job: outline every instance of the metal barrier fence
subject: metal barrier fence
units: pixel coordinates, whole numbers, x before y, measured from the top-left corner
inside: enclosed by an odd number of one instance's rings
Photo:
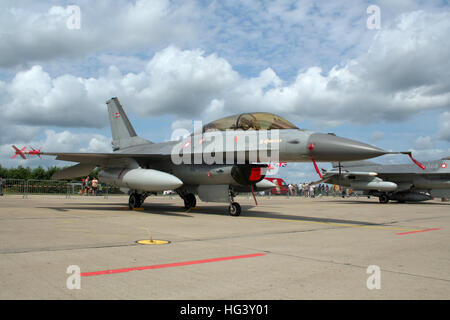
[[[51,194],[54,195],[68,195],[69,193],[67,182],[60,181],[54,180],[27,180],[26,183],[24,193],[24,199],[29,195]]]
[[[88,195],[92,196],[92,190],[85,191],[81,182],[70,182],[55,180],[34,180],[12,179],[2,179],[2,192],[6,195],[10,194],[23,195],[23,198],[27,198],[30,195],[59,195],[68,198],[74,195],[84,196]],[[283,195],[273,195],[270,190],[263,192],[255,192],[255,196],[276,197],[294,197],[303,196],[312,197],[308,189],[302,192],[288,192]],[[117,187],[114,187],[103,184],[99,184],[96,196],[102,196],[106,198],[112,194],[122,194]],[[332,196],[333,197],[341,197],[342,195],[341,191],[334,190],[330,190],[327,192],[315,190],[314,197]],[[350,194],[346,194],[346,197],[355,197],[362,196],[362,192],[353,192]],[[246,194],[244,193],[241,195],[245,195],[251,198],[252,197],[251,193]]]
[[[16,179],[3,179],[1,189],[2,187],[2,193],[5,194],[24,194],[26,186],[27,181],[26,180]]]
[[[0,194],[7,195],[9,194],[22,195],[24,199],[31,195],[59,195],[68,198],[74,195],[79,195],[84,196],[88,195],[90,196],[94,195],[91,189],[86,190],[83,186],[81,182],[70,182],[55,180],[34,180],[12,179],[2,179],[0,189]],[[121,194],[118,188],[109,186],[104,184],[99,184],[96,196],[103,196],[107,199],[110,194]]]

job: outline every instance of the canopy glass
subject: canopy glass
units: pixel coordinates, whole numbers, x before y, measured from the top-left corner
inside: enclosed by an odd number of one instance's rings
[[[297,127],[285,119],[277,115],[271,113],[259,112],[254,113],[244,113],[223,118],[214,121],[207,124],[203,127],[203,132],[219,130],[220,131],[241,129],[242,130],[261,130],[284,129],[298,129]]]

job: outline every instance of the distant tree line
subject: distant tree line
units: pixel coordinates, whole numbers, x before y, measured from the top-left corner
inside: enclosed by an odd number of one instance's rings
[[[4,179],[12,179],[35,180],[51,180],[52,175],[57,172],[67,167],[58,167],[54,166],[46,168],[40,166],[36,168],[24,167],[20,165],[16,168],[5,168],[0,165],[0,176]],[[97,168],[89,174],[90,178],[94,177],[98,177],[99,169]],[[81,179],[86,177],[85,175],[84,177],[79,177],[66,180],[68,181],[81,181]]]

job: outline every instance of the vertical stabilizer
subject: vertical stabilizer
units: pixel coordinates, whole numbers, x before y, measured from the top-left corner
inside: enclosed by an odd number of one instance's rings
[[[128,118],[119,101],[118,98],[114,97],[107,101],[108,111],[112,134],[113,142],[112,140],[113,150],[114,150],[147,143],[152,143],[149,141],[139,137],[136,133]]]

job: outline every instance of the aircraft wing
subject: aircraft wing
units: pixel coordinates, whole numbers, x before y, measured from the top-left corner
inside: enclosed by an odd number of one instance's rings
[[[75,177],[87,175],[98,166],[106,166],[113,161],[119,162],[123,159],[132,158],[143,158],[159,159],[167,156],[156,154],[119,153],[76,153],[42,152],[38,155],[52,156],[56,156],[56,160],[59,160],[73,162],[77,162],[76,165],[57,171],[52,177],[52,179],[67,179]]]
[[[56,156],[56,160],[58,160],[74,162],[90,164],[94,164],[100,166],[107,164],[110,160],[114,159],[135,158],[149,158],[160,159],[168,155],[152,154],[124,153],[61,153],[41,152],[40,155],[51,156]]]

